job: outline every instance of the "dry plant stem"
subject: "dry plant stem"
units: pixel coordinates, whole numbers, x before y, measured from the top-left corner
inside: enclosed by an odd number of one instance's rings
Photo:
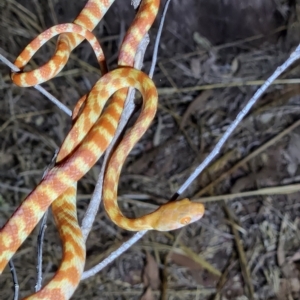
[[[141,231],[137,233],[131,238],[126,242],[121,245],[118,249],[114,251],[105,259],[94,267],[89,270],[84,272],[81,279],[83,280],[95,275],[97,273],[104,269],[105,267],[111,263],[126,251],[134,244],[145,235],[147,231]]]
[[[10,270],[12,274],[13,281],[14,287],[14,298],[12,299],[17,300],[18,300],[19,296],[18,298],[19,292],[19,287],[18,280],[15,268],[12,260],[10,260],[9,263]]]
[[[240,112],[225,132],[209,155],[205,159],[195,170],[190,176],[183,184],[171,199],[175,199],[187,189],[188,187],[198,176],[213,160],[219,153],[221,149],[232,133],[238,126],[239,124],[246,115],[261,96],[263,94],[276,78],[277,78],[290,66],[297,60],[300,58],[300,45],[299,44],[295,50],[292,53],[288,59],[279,67],[276,70],[257,91],[254,95],[248,102],[246,105]]]
[[[173,93],[179,93],[178,90],[179,90],[176,84],[172,78],[169,74],[165,67],[164,67],[163,63],[159,62],[158,65],[160,69],[169,82],[172,86],[175,92]],[[159,88],[158,91],[159,95],[161,95],[161,92]]]
[[[171,255],[172,253],[176,248],[180,242],[182,236],[185,230],[185,228],[182,228],[176,237],[172,246],[165,257],[164,262],[163,274],[162,287],[162,291],[161,300],[167,300],[167,295],[168,295],[167,291],[168,287],[168,273],[167,266],[170,261]]]
[[[22,193],[27,194],[31,192],[31,189],[27,188],[24,188],[12,186],[7,184],[3,183],[0,182],[0,187],[5,189],[17,192],[21,192]]]
[[[232,200],[238,198],[251,197],[255,196],[270,195],[287,194],[294,193],[300,191],[300,184],[290,184],[292,185],[279,186],[264,188],[252,191],[249,191],[231,194],[221,195],[219,196],[205,197],[197,199],[193,199],[193,201],[197,202],[201,202],[205,203],[218,201],[225,200]]]
[[[236,170],[256,156],[261,153],[274,144],[282,138],[288,134],[300,125],[300,120],[298,120],[287,128],[285,129],[270,140],[251,153],[236,164],[226,172],[224,173],[197,193],[193,198],[197,198],[206,193],[214,187],[212,186],[214,186],[220,182],[225,179]],[[227,195],[225,195],[227,199],[228,199]],[[209,198],[208,201],[210,201]],[[213,201],[215,200],[210,200]]]
[[[56,98],[48,92],[41,86],[39,85],[34,86],[35,90],[36,89],[44,95],[60,109],[69,116],[71,117],[72,113],[72,111],[68,108],[61,102]],[[9,67],[10,67],[11,70],[15,72],[19,72],[20,70],[20,69],[16,67],[16,66],[3,56],[0,53],[0,60]]]
[[[135,10],[136,8],[137,10],[137,8],[140,4],[141,0],[132,0],[131,3]]]
[[[215,202],[223,200],[225,201],[229,200],[233,200],[237,198],[241,198],[257,196],[270,195],[285,195],[293,193],[300,191],[300,183],[288,185],[269,187],[256,190],[237,193],[215,196],[199,198],[197,199],[193,199],[193,202],[199,202],[204,203]],[[122,201],[143,207],[149,208],[154,210],[158,208],[158,205],[133,199],[126,198],[122,198]],[[1,188],[9,188],[6,186],[2,186],[0,183]],[[12,191],[16,189],[10,188]],[[149,200],[151,197],[149,195]],[[229,238],[231,236],[226,236]]]
[[[215,275],[220,277],[221,276],[221,272],[210,264],[210,263],[206,261],[204,257],[198,254],[197,254],[189,248],[184,245],[183,243],[179,242],[181,248],[186,255],[191,258],[205,269],[211,273]]]
[[[38,236],[37,241],[38,239],[37,246],[37,267],[36,265],[37,273],[35,289],[35,292],[39,291],[42,287],[42,277],[43,279],[42,273],[42,269],[43,249],[43,245],[44,237],[47,226],[47,221],[49,209],[47,209],[42,219]],[[56,150],[49,165],[48,165],[43,174],[42,178],[44,178],[55,163],[56,158],[58,153],[58,149],[56,149]]]
[[[37,258],[38,259],[37,268],[37,276],[35,288],[35,292],[39,291],[42,287],[42,258],[43,253],[42,249],[43,245],[44,237],[47,226],[46,221],[47,223],[48,214],[49,210],[46,210],[46,211],[42,219],[38,236]]]
[[[252,80],[248,81],[242,81],[223,83],[219,83],[204,85],[195,86],[183,88],[179,89],[175,87],[169,88],[159,88],[158,90],[158,94],[161,95],[168,95],[176,93],[184,93],[196,91],[208,90],[225,88],[234,87],[253,86],[257,86],[262,84],[266,81],[262,80]],[[281,85],[292,84],[298,84],[300,83],[300,79],[298,78],[292,78],[290,79],[281,79],[275,80],[270,84],[275,85],[276,85],[283,84]],[[159,63],[160,67],[162,66],[161,62],[160,64]]]
[[[247,286],[248,290],[248,297],[250,300],[254,300],[254,288],[251,279],[251,277],[246,257],[241,240],[240,241],[239,233],[235,226],[234,227],[235,223],[232,216],[230,211],[225,202],[223,202],[223,205],[226,213],[232,225],[232,229],[235,239],[237,249],[239,256],[241,268],[244,280]]]
[[[228,278],[228,275],[231,270],[236,263],[235,256],[236,256],[235,253],[232,253],[231,257],[227,266],[225,270],[222,274],[218,282],[216,287],[217,291],[213,299],[211,300],[217,300],[221,299],[221,293],[222,289],[224,286]]]
[[[279,234],[277,250],[277,259],[278,265],[279,267],[283,267],[283,266],[286,262],[284,246],[286,241],[285,234],[284,235],[288,222],[288,214],[284,214],[283,220],[282,220]]]
[[[171,1],[172,0],[167,0],[164,7],[162,16],[161,18],[159,27],[155,43],[153,54],[151,67],[149,73],[149,77],[152,78],[154,73],[157,59],[158,54],[158,50],[160,41],[161,34],[163,29],[165,19],[168,8]],[[153,63],[154,62],[156,63]]]

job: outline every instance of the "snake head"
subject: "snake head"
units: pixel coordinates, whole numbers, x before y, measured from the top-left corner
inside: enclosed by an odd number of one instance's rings
[[[186,197],[185,199],[178,201],[170,202],[163,205],[155,212],[160,212],[153,227],[153,229],[160,231],[168,231],[178,229],[199,220],[204,214],[205,209],[203,204],[189,201]]]

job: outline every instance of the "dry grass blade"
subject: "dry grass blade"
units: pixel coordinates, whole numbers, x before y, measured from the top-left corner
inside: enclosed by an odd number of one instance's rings
[[[235,258],[235,254],[232,254],[232,257],[231,257],[229,262],[225,270],[222,274],[217,284],[217,292],[212,300],[220,300],[221,298],[221,291],[225,284],[228,279],[228,276],[230,271],[235,263],[234,258]]]
[[[251,80],[253,81],[237,82],[221,83],[217,84],[213,84],[197,86],[190,87],[184,88],[160,88],[158,89],[159,95],[170,95],[176,93],[185,93],[197,91],[210,90],[219,89],[223,89],[231,87],[236,87],[255,86],[259,86],[265,83],[267,81],[263,80]],[[294,84],[296,85],[300,83],[300,79],[296,78],[291,78],[293,79],[278,79],[273,81],[271,85],[287,85]]]
[[[211,190],[215,186],[239,168],[264,151],[277,142],[282,138],[298,127],[300,124],[300,120],[298,120],[287,128],[285,129],[270,140],[258,148],[240,161],[231,168],[216,179],[204,188],[202,189],[194,195],[194,198],[197,198]]]
[[[246,255],[238,231],[234,225],[235,224],[231,213],[229,209],[225,203],[223,203],[223,206],[225,210],[229,220],[232,224],[232,226],[231,226],[235,239],[235,241],[240,261],[240,265],[242,270],[243,277],[247,287],[248,291],[247,293],[250,300],[254,300],[254,288],[252,282],[248,264],[247,261]]]
[[[187,257],[191,258],[194,262],[198,264],[209,272],[217,276],[221,276],[222,273],[205,260],[204,258],[197,254],[187,247],[182,244],[181,243],[180,248]]]
[[[294,184],[290,185],[280,186],[264,188],[252,191],[248,191],[244,192],[230,194],[224,195],[215,196],[198,198],[199,199],[192,199],[196,202],[202,202],[206,203],[211,202],[225,200],[232,200],[238,198],[240,198],[267,195],[282,195],[294,193],[300,191],[300,184]]]
[[[285,214],[281,224],[281,228],[280,229],[278,242],[277,253],[277,258],[278,264],[281,268],[285,263],[286,262],[285,255],[284,245],[285,243],[285,232],[287,225],[288,218],[287,214]]]

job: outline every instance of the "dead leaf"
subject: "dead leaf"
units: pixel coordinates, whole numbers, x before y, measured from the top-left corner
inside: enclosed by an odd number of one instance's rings
[[[297,293],[299,293],[300,291],[300,282],[298,278],[291,278],[290,280],[290,284],[292,292]]]
[[[145,153],[139,158],[131,164],[128,167],[128,172],[135,174],[139,174],[143,172],[145,172],[145,170],[149,169],[149,165],[152,163],[156,156],[159,150],[159,148],[153,148],[152,150],[146,153]]]
[[[38,127],[42,125],[44,122],[44,117],[42,116],[38,116],[35,120],[36,127],[37,125]]]
[[[227,72],[229,73],[221,74],[223,78],[232,78],[232,76],[236,73],[239,68],[239,61],[237,57],[235,57],[232,62],[231,65],[231,67],[229,71]],[[219,72],[218,70],[215,71]]]
[[[231,193],[238,193],[242,191],[249,190],[254,187],[255,187],[255,176],[254,174],[250,174],[249,176],[242,177],[236,180],[236,181],[233,185],[231,189]]]
[[[163,121],[161,116],[158,116],[158,124],[154,135],[153,142],[153,146],[155,147],[159,145],[161,140],[161,132],[164,126],[163,125]]]
[[[200,265],[209,272],[217,276],[221,276],[221,272],[218,270],[203,257],[195,252],[189,248],[181,244],[181,249],[183,250],[184,254],[188,256],[189,258],[193,259],[194,263],[196,263]]]
[[[192,59],[191,60],[191,69],[193,74],[195,78],[199,79],[201,76],[201,62],[199,58],[194,58]]]
[[[295,262],[300,260],[300,250],[299,250],[295,253],[294,254],[291,258],[290,261]]]
[[[240,62],[239,64],[239,59],[236,57],[235,57],[232,62],[231,65],[231,72],[233,76],[237,71],[239,68]]]
[[[219,277],[208,272],[204,270],[203,272],[199,272],[199,270],[189,270],[190,273],[193,278],[197,283],[206,288],[213,287],[215,287],[219,280]]]
[[[126,275],[125,273],[124,281],[132,285],[140,284],[141,282],[142,274],[142,270],[138,269],[140,270],[130,270]]]
[[[212,94],[212,92],[211,90],[207,90],[203,92],[198,96],[197,96],[195,100],[191,102],[184,114],[181,121],[180,127],[181,129],[185,126],[186,122],[190,115],[191,115],[203,108],[206,102]]]
[[[288,216],[285,214],[281,224],[281,229],[280,229],[278,245],[277,250],[277,258],[278,264],[281,268],[285,263],[286,262],[285,255],[285,251],[284,247],[285,241],[285,234],[284,234],[287,227]]]
[[[192,259],[185,255],[180,254],[172,252],[171,257],[172,262],[180,266],[185,267],[191,270],[203,270],[203,268]]]
[[[197,271],[206,269],[208,272],[218,277],[221,276],[221,273],[206,261],[201,257],[196,254],[196,255],[189,253],[187,257],[187,255],[174,252],[172,252],[171,256],[171,260],[176,264],[187,268],[192,271]]]
[[[146,253],[147,259],[147,263],[144,269],[143,277],[144,285],[148,287],[149,286],[154,290],[158,289],[160,285],[160,281],[158,264],[157,263],[152,255],[147,252]]]
[[[166,155],[166,157],[164,161],[164,164],[159,166],[156,175],[157,173],[157,177],[158,176],[169,173],[172,169],[173,168],[173,164],[174,156],[170,154],[171,155]],[[168,152],[170,151],[165,151]]]
[[[278,247],[277,252],[277,257],[278,265],[281,266],[284,264],[285,260],[285,254],[282,242]]]
[[[151,287],[149,286],[146,291],[142,296],[140,300],[154,300],[154,297]]]
[[[298,279],[299,278],[291,278],[287,279],[283,278],[285,279],[280,279],[280,284],[279,291],[277,294],[278,299],[289,299],[291,298],[286,298],[286,295],[290,294],[291,292],[294,293],[299,293],[300,289],[300,283]]]
[[[210,51],[212,47],[212,45],[210,41],[206,38],[203,36],[201,36],[199,32],[194,32],[193,34],[193,38],[196,43],[204,49]]]
[[[294,176],[297,170],[298,166],[300,162],[299,152],[300,144],[300,136],[299,134],[291,133],[291,137],[289,141],[289,144],[286,151],[284,153],[285,158],[287,159],[288,163],[287,169],[290,175],[290,176]]]
[[[267,112],[263,113],[263,114],[259,116],[259,120],[264,124],[269,124],[274,117],[274,113],[272,112]]]
[[[300,143],[300,135],[295,133],[291,133],[291,137],[289,141],[289,144],[287,150],[289,154],[293,161],[297,162],[298,164],[300,161],[299,153]]]
[[[12,154],[7,152],[1,151],[0,154],[0,166],[5,166],[10,165],[13,161],[13,156]]]
[[[257,186],[258,188],[275,186],[278,182],[278,173],[276,169],[277,166],[273,164],[272,165],[272,161],[279,161],[277,160],[273,160],[269,159],[268,158],[270,166],[269,164],[267,167],[263,168],[258,172],[256,174],[256,178]]]

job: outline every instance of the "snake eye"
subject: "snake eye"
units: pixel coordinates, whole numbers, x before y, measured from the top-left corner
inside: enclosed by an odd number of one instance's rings
[[[190,223],[191,219],[191,217],[185,217],[181,219],[180,222],[182,225],[185,225]]]

